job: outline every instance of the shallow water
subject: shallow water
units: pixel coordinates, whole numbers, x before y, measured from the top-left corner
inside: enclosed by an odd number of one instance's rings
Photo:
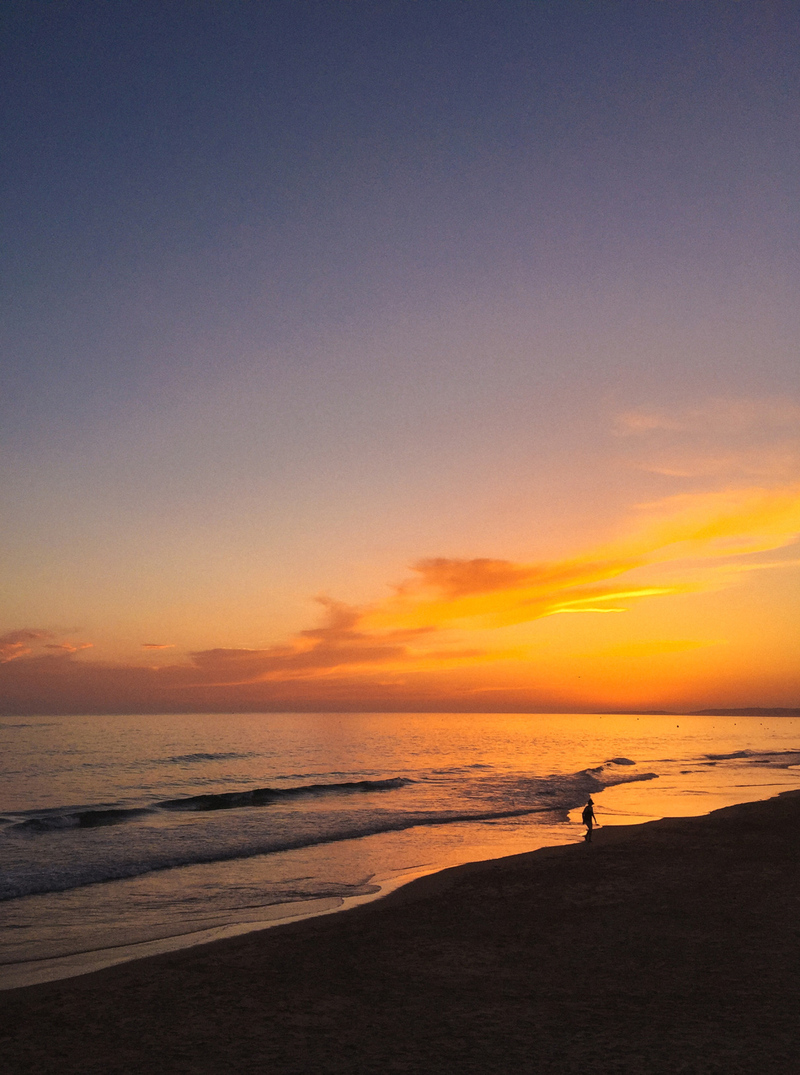
[[[445,866],[582,839],[578,807],[592,794],[600,824],[629,823],[661,816],[686,816],[800,787],[800,720],[789,718],[447,714],[242,714],[1,719],[0,746],[7,770],[0,799],[0,910],[4,925],[0,941],[0,986],[76,974],[85,969],[266,925],[285,916],[330,911]]]

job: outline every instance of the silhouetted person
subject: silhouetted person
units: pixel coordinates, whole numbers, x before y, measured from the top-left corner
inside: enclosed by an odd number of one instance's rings
[[[584,838],[586,842],[591,842],[593,826],[597,823],[593,807],[593,800],[589,796],[587,803],[582,812],[582,819],[587,828],[587,831]]]

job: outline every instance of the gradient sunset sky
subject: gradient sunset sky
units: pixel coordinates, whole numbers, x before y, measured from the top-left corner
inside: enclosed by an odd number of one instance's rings
[[[793,2],[530,2],[467,0],[216,2],[5,2],[2,22],[4,129],[2,378],[0,400],[2,551],[0,711],[6,714],[291,709],[590,710],[800,705],[800,227],[799,6]]]

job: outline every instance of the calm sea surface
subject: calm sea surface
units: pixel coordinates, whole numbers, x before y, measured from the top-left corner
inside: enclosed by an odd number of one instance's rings
[[[286,917],[331,911],[445,866],[580,840],[579,808],[591,792],[600,824],[632,823],[656,817],[701,814],[719,806],[763,798],[800,786],[800,720],[793,718],[443,714],[251,714],[114,717],[0,718],[0,752],[4,770],[0,795],[0,986],[8,987],[76,974],[95,967],[253,929]]]

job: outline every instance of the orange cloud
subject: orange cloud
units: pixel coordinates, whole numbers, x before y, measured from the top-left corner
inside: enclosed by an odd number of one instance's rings
[[[678,496],[642,508],[641,521],[631,536],[573,559],[539,564],[522,564],[486,559],[467,560],[429,559],[415,564],[415,577],[398,586],[394,597],[362,613],[361,626],[376,631],[391,627],[440,629],[446,626],[481,628],[509,626],[564,612],[595,612],[609,610],[609,602],[638,600],[682,592],[695,592],[703,586],[697,570],[717,559],[771,551],[791,543],[800,531],[800,485],[778,490],[749,489]],[[667,586],[650,584],[634,585],[616,580],[655,565],[678,565],[692,561],[691,579],[678,580]]]
[[[142,648],[150,650],[160,650],[172,648],[175,648],[175,644],[144,643],[142,643]]]
[[[321,627],[301,631],[291,643],[262,649],[214,649],[190,654],[194,665],[215,683],[240,683],[313,679],[347,670],[351,672],[419,668],[433,664],[437,667],[486,659],[497,659],[495,655],[474,647],[428,650],[418,646],[426,637],[434,633],[434,627],[388,629],[378,633],[361,629],[365,616],[363,611],[326,598],[317,599],[326,608],[327,622]]]
[[[52,653],[31,656],[31,646],[49,636],[46,632],[20,631],[4,636],[7,658],[0,672],[0,704],[3,712],[225,711],[234,709],[327,708],[456,708],[467,698],[471,709],[503,692],[506,706],[562,708],[584,697],[557,685],[570,657],[562,650],[543,676],[539,654],[520,632],[521,626],[561,614],[625,612],[633,602],[654,602],[671,595],[717,591],[753,568],[791,567],[797,560],[763,560],[763,555],[790,545],[800,532],[800,484],[777,489],[749,488],[675,496],[641,508],[626,533],[606,545],[563,560],[525,564],[495,558],[426,558],[415,563],[412,576],[395,587],[386,599],[361,608],[321,597],[326,616],[323,625],[303,630],[285,643],[257,649],[216,647],[190,653],[188,661],[155,668],[87,661],[75,656],[78,646],[46,643]],[[697,640],[607,639],[606,653],[643,658],[651,654],[691,654]],[[596,665],[595,688],[609,693],[617,688],[612,675]],[[507,628],[517,629],[511,645]]]
[[[0,637],[0,664],[23,658],[27,658],[34,654],[37,646],[43,649],[69,655],[94,647],[92,643],[85,643],[75,644],[68,642],[55,642],[45,641],[55,637],[53,632],[43,629],[21,629],[6,634]]]
[[[20,629],[0,636],[0,663],[8,662],[29,655],[32,651],[31,643],[36,643],[52,636],[49,631],[33,629]]]
[[[750,488],[678,495],[644,507],[643,511],[649,520],[632,542],[652,563],[692,556],[708,559],[731,555],[741,555],[775,550],[791,544],[800,533],[800,483],[776,489]]]

